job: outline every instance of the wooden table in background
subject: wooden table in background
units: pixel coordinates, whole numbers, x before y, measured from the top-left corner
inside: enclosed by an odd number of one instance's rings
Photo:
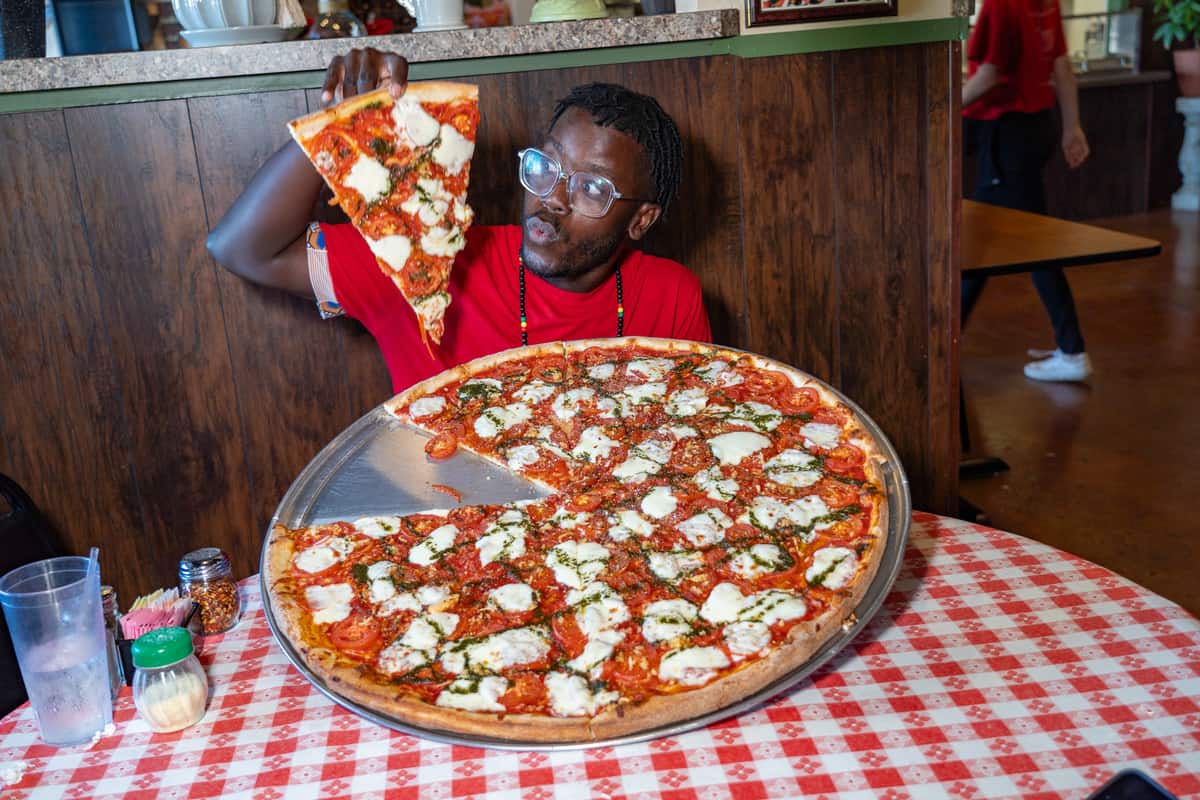
[[[1163,247],[1157,241],[1104,228],[964,199],[962,210],[961,243],[961,268],[963,275],[972,277],[1022,273],[1044,268],[1081,266],[1158,255]]]
[[[961,243],[961,272],[964,277],[981,277],[1031,272],[1038,269],[1075,267],[1159,255],[1162,244],[1154,240],[1099,227],[964,199],[962,208]],[[998,457],[983,456],[960,461],[959,476],[965,478],[990,476],[1009,470],[1008,464]],[[970,450],[969,426],[966,417],[966,405],[960,393],[960,432],[963,452]],[[960,511],[983,521],[975,509],[964,507],[960,498]]]

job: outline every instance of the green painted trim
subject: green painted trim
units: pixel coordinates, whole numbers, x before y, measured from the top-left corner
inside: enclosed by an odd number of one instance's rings
[[[965,39],[967,24],[966,18],[946,18],[746,35],[718,39],[483,58],[414,63],[409,69],[412,80],[436,79],[626,63],[725,55],[752,58]],[[0,113],[8,113],[255,92],[318,88],[324,71],[299,72],[79,88],[19,93],[0,94]]]
[[[966,39],[968,19],[961,17],[925,20],[911,20],[882,24],[851,26],[746,35],[733,38],[730,52],[743,58],[752,58],[914,44]]]

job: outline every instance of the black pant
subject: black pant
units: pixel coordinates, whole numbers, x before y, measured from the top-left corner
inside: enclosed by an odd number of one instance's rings
[[[968,154],[975,153],[977,161],[976,184],[972,199],[994,205],[1042,214],[1047,213],[1042,171],[1057,147],[1053,115],[1049,110],[1034,114],[1009,113],[994,121],[966,120],[965,144]],[[1071,355],[1084,352],[1085,348],[1070,287],[1060,267],[1031,271],[1031,278],[1052,323],[1057,348]],[[963,329],[986,284],[986,277],[964,277],[962,283],[961,317]]]

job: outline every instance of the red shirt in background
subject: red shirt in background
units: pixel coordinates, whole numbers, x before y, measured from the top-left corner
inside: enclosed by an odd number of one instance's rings
[[[1053,107],[1057,101],[1051,78],[1055,59],[1067,53],[1058,0],[1049,0],[1043,5],[1042,0],[984,0],[967,45],[968,77],[973,76],[982,64],[993,64],[1002,75],[1000,84],[963,110],[964,116],[975,120],[993,120],[1008,112],[1036,113]]]
[[[454,263],[449,291],[452,301],[447,310],[443,342],[433,346],[437,359],[431,358],[420,338],[416,316],[392,281],[382,273],[362,236],[350,225],[321,225],[336,298],[347,315],[361,321],[378,342],[397,392],[445,369],[491,353],[520,346],[518,253],[522,235],[519,226],[474,226],[467,231],[466,246]],[[711,333],[698,279],[681,264],[631,250],[621,263],[625,334],[711,342]],[[526,307],[529,343],[615,336],[618,322],[615,275],[590,292],[579,293],[558,289],[527,270],[526,275]]]

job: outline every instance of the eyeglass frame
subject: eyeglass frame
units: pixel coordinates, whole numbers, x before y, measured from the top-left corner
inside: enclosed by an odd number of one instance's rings
[[[531,194],[543,200],[553,194],[560,182],[566,181],[568,206],[582,215],[594,219],[600,219],[607,215],[616,200],[627,200],[649,202],[647,198],[625,195],[618,190],[612,180],[602,175],[580,170],[575,170],[568,173],[557,159],[539,148],[529,147],[518,151],[518,178],[523,188]],[[597,215],[591,215],[577,209],[571,201],[572,188],[571,181],[577,175],[584,175],[605,182],[611,189],[611,194],[603,211]],[[525,153],[535,152],[557,167],[559,174],[555,181],[544,193],[540,193],[531,188],[525,181],[524,170],[520,167],[524,164]]]

